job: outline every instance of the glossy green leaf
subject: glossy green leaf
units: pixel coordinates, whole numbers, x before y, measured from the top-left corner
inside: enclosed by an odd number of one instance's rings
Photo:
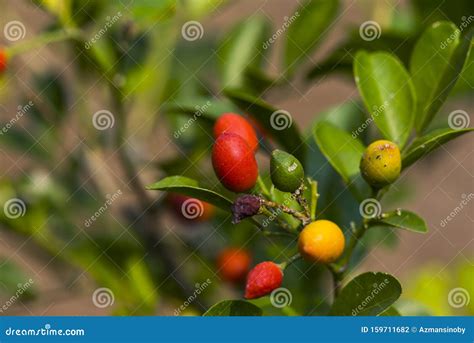
[[[304,164],[306,147],[299,130],[293,120],[291,114],[285,111],[275,109],[269,104],[264,101],[249,94],[238,90],[230,89],[225,91],[226,96],[244,112],[249,114],[258,121],[269,134],[285,149],[285,151],[294,155]]]
[[[355,80],[360,93],[367,109],[370,113],[375,123],[385,138],[394,142],[403,147],[409,136],[413,126],[415,106],[415,98],[412,84],[409,75],[400,61],[391,54],[384,52],[369,53],[362,51],[357,54],[354,63],[354,68]]]
[[[413,51],[410,63],[410,71],[413,83],[417,96],[417,114],[415,120],[415,126],[418,132],[422,132],[427,127],[446,99],[451,90],[454,86],[461,72],[467,57],[471,43],[471,36],[465,37],[461,37],[461,33],[457,27],[452,23],[448,22],[436,22],[429,27],[423,34],[418,41]]]
[[[244,74],[245,70],[250,66],[259,67],[262,63],[265,50],[262,43],[270,36],[270,25],[266,17],[258,16],[252,16],[241,22],[231,31],[229,35],[224,37],[218,49],[219,60],[221,61],[221,67],[223,87],[242,87],[245,81]]]
[[[206,312],[202,316],[261,316],[263,312],[260,308],[255,305],[249,302],[242,300],[225,300],[214,305]]]
[[[344,287],[339,295],[335,300],[329,314],[337,316],[373,316],[378,315],[388,309],[399,297],[402,291],[401,286],[397,279],[389,274],[383,273],[368,272],[359,275],[354,278]]]
[[[326,121],[320,121],[314,128],[313,134],[317,144],[322,153],[333,167],[341,176],[346,183],[350,184],[356,177],[360,175],[359,170],[359,166],[360,160],[365,149],[364,145],[357,138],[353,138],[350,134],[331,123]]]
[[[386,213],[386,217],[376,221],[376,225],[380,223],[385,224],[391,227],[407,230],[420,233],[427,233],[428,229],[424,220],[416,214],[412,212],[404,210],[397,210],[397,211]]]
[[[330,30],[332,22],[338,11],[339,5],[339,1],[333,0],[308,0],[303,3],[288,20],[284,21],[288,26],[287,30],[286,43],[284,56],[285,70],[286,74],[292,74],[295,69],[304,59],[308,58],[316,47]]]
[[[473,128],[469,128],[465,129],[455,130],[448,128],[443,128],[432,131],[424,136],[418,138],[411,144],[409,148],[406,152],[402,154],[402,168],[407,168],[408,167],[420,159],[443,144],[464,134],[470,132],[474,130]]]
[[[149,190],[157,190],[174,192],[192,197],[207,202],[224,210],[229,211],[232,204],[230,200],[212,190],[201,188],[196,180],[181,176],[169,176],[153,184],[146,187]]]

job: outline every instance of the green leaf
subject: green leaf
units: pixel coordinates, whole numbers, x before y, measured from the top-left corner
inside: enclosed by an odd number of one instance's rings
[[[299,130],[294,122],[292,116],[287,112],[283,111],[279,111],[264,101],[251,95],[241,91],[233,89],[224,90],[225,95],[245,113],[249,114],[256,119],[271,136],[289,153],[295,155],[304,165],[306,147]]]
[[[304,2],[290,18],[284,22],[288,25],[288,30],[287,34],[284,59],[286,74],[291,75],[299,64],[305,59],[308,58],[316,47],[330,30],[332,21],[335,17],[338,11],[339,5],[339,1],[333,0],[310,0]]]
[[[410,63],[410,71],[413,83],[417,96],[417,113],[415,121],[415,126],[418,132],[422,132],[426,128],[445,101],[449,93],[456,83],[467,57],[471,43],[471,35],[463,38],[459,29],[452,22],[436,22],[429,27],[422,35],[415,46],[412,55]]]
[[[261,316],[263,312],[260,308],[253,304],[249,302],[241,300],[225,300],[214,305],[207,311],[202,316]]]
[[[353,138],[350,134],[331,123],[326,121],[320,121],[314,128],[313,132],[316,143],[323,154],[336,171],[340,174],[345,183],[354,187],[359,185],[353,181],[360,176],[359,169],[360,161],[365,148],[361,141],[356,138]]]
[[[354,71],[356,84],[363,99],[366,107],[370,113],[375,123],[384,137],[396,143],[402,148],[406,142],[413,126],[415,105],[415,99],[412,82],[409,75],[399,60],[391,54],[384,52],[369,53],[362,51],[357,54],[354,63]]]
[[[230,211],[231,201],[223,196],[211,190],[199,187],[198,183],[196,180],[181,176],[169,176],[153,184],[146,187],[149,190],[159,190],[171,192],[174,192],[192,197],[200,200],[205,201],[226,211]]]
[[[329,314],[337,316],[373,316],[378,315],[390,307],[399,297],[402,291],[401,286],[397,279],[389,274],[381,273],[368,272],[359,275],[353,279],[344,287],[339,295],[335,300]]]
[[[392,306],[383,312],[378,315],[380,316],[401,316],[400,312],[393,306]]]
[[[250,66],[259,67],[262,63],[265,51],[263,43],[270,34],[270,25],[267,18],[260,16],[253,16],[238,24],[223,40],[218,49],[219,60],[221,61],[221,68],[223,88],[232,87],[242,87],[245,81],[244,74],[245,70]]]
[[[395,228],[403,229],[415,232],[422,233],[427,233],[428,229],[424,220],[416,214],[412,212],[404,210],[399,210],[385,214],[387,217],[376,220],[375,225],[382,223]]]
[[[403,169],[408,167],[423,157],[443,144],[464,134],[473,131],[474,129],[470,128],[455,130],[448,128],[443,128],[432,131],[424,136],[418,138],[411,144],[409,148],[406,152],[402,154],[402,165]]]

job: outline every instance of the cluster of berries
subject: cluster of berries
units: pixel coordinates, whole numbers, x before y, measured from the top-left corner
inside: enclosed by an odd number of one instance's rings
[[[255,185],[259,175],[255,154],[259,146],[256,132],[250,123],[243,117],[232,113],[226,113],[219,117],[214,127],[215,143],[212,150],[212,161],[215,172],[221,183],[228,189],[237,193],[249,192]],[[267,295],[282,284],[286,263],[279,264],[269,261],[261,262],[248,272],[251,261],[250,254],[245,250],[231,248],[223,252],[218,259],[218,267],[223,278],[228,281],[239,282],[246,278],[245,298],[252,299]],[[342,255],[345,245],[345,237],[338,225],[328,220],[317,220],[305,225],[299,233],[298,242],[298,249],[301,256],[308,261],[326,264],[334,262]],[[401,168],[400,152],[396,144],[381,139],[369,145],[363,155],[360,164],[361,175],[375,189],[383,187],[395,181],[399,176]],[[273,150],[270,161],[270,174],[273,185],[279,190],[301,196],[301,190],[304,180],[304,170],[299,160],[288,152]],[[266,203],[264,199],[248,193],[237,197],[232,208],[235,223],[243,219],[261,213],[261,207]]]

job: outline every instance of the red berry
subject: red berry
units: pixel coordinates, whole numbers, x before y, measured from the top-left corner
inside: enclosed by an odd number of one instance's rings
[[[3,73],[5,70],[7,66],[7,56],[5,50],[0,48],[0,73]]]
[[[251,262],[251,258],[249,253],[245,250],[237,248],[225,248],[219,255],[217,259],[217,266],[220,274],[223,279],[227,281],[236,283],[242,281],[245,277],[248,271]]]
[[[254,154],[252,150],[242,137],[233,133],[223,133],[216,139],[212,152],[212,162],[215,173],[223,185],[230,190],[234,192],[244,192],[252,188],[256,183],[258,175],[258,166]]]
[[[245,299],[252,299],[261,297],[266,295],[270,293],[281,285],[283,277],[283,273],[278,265],[270,261],[266,261],[258,264],[249,272],[247,279],[245,294]]]
[[[179,194],[173,193],[169,193],[167,199],[171,207],[178,217],[182,219],[187,221],[202,222],[210,219],[213,215],[215,211],[214,206],[206,202],[187,196]]]
[[[243,117],[237,114],[231,113],[225,113],[219,117],[214,126],[214,137],[217,138],[223,133],[234,133],[242,137],[253,150],[253,151],[257,151],[258,147],[258,139],[255,131],[252,125]]]

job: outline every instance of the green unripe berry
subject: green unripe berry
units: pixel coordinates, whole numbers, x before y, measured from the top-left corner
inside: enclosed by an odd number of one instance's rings
[[[284,192],[292,192],[296,191],[303,181],[304,175],[304,170],[297,158],[290,154],[280,150],[274,150],[271,157],[270,164],[271,181],[277,189]]]
[[[381,188],[394,182],[399,177],[401,169],[401,160],[400,151],[397,145],[391,141],[383,140],[379,140],[370,144],[366,149],[362,157],[360,164],[360,170],[363,177],[370,185],[377,188]]]

